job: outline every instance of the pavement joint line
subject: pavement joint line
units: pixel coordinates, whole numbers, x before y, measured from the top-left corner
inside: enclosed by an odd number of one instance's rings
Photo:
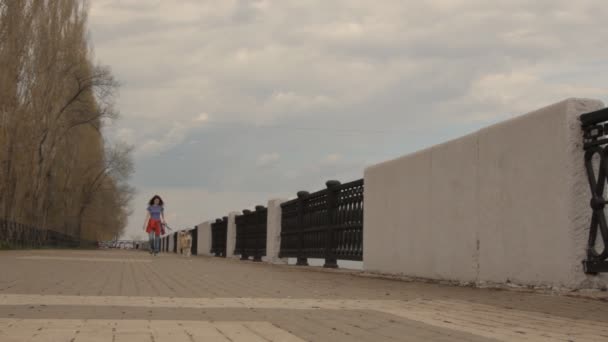
[[[153,261],[149,259],[130,259],[108,258],[86,257],[63,257],[41,256],[20,256],[15,259],[26,260],[41,260],[64,261],[76,261],[99,262],[105,262],[128,263],[150,263]]]

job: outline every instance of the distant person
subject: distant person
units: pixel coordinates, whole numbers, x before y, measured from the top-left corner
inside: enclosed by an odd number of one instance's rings
[[[144,225],[144,229],[149,236],[150,250],[150,254],[157,255],[160,251],[160,238],[163,227],[166,224],[164,216],[164,203],[160,196],[156,195],[149,201],[146,218]]]

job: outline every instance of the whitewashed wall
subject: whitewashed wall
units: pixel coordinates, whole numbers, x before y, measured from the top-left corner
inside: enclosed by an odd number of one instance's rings
[[[207,221],[197,225],[197,254],[204,256],[211,256],[212,254],[210,253],[212,245],[211,221]]]
[[[365,172],[364,269],[368,271],[474,283],[511,283],[527,285],[574,288],[585,288],[608,284],[606,276],[588,276],[583,273],[581,262],[584,258],[590,213],[588,206],[589,192],[584,167],[579,114],[603,108],[603,103],[594,100],[569,99],[479,131],[473,134],[394,160],[369,167]]]

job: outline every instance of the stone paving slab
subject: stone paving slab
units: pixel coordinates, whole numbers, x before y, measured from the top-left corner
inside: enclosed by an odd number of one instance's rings
[[[244,340],[283,341],[426,341],[608,341],[608,304],[598,300],[439,285],[359,277],[345,272],[314,272],[307,268],[273,265],[205,257],[184,258],[173,255],[151,256],[142,252],[110,251],[42,251],[0,252],[0,341],[34,340],[51,341],[126,340],[165,341],[197,341],[201,337],[190,331],[199,332],[208,341]]]

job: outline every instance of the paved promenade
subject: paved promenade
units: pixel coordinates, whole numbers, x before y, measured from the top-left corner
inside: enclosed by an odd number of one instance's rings
[[[608,341],[608,303],[596,300],[505,291],[464,288],[362,277],[346,272],[323,272],[311,269],[202,257],[182,258],[175,255],[150,256],[141,252],[111,251],[43,251],[0,252],[0,341],[150,341],[154,342],[209,341],[528,341]]]

